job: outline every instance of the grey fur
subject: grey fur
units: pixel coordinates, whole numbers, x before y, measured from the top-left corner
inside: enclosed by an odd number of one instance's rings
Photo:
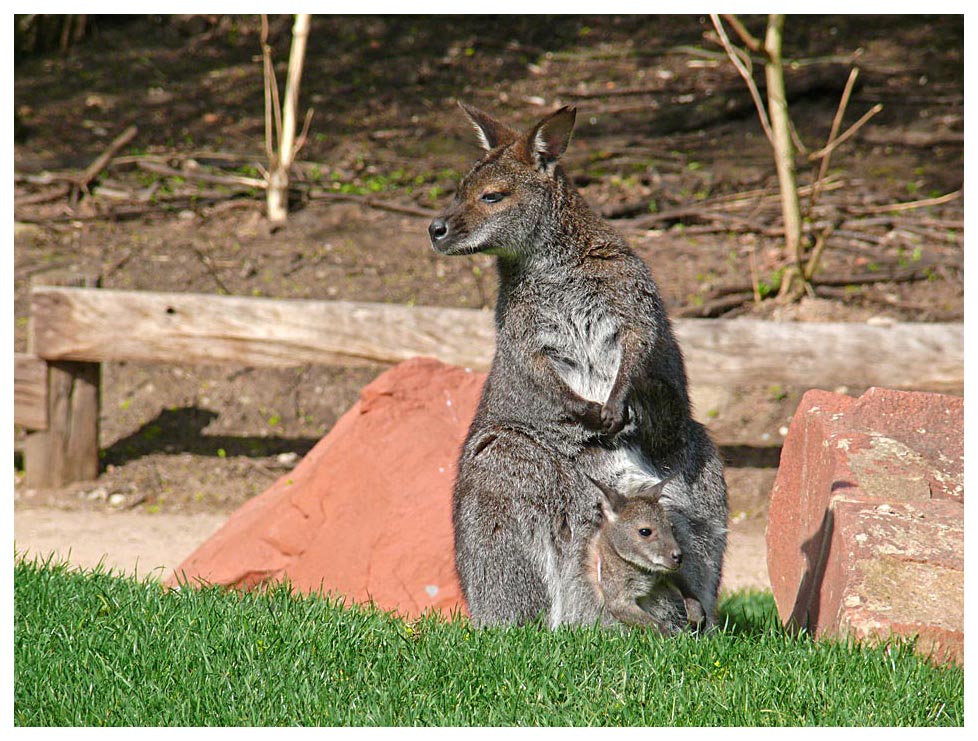
[[[573,108],[559,109],[522,135],[478,110],[463,106],[488,152],[461,181],[451,207],[429,227],[434,250],[449,255],[488,253],[498,256],[499,292],[496,309],[497,348],[483,394],[460,457],[453,503],[457,569],[472,619],[476,624],[523,623],[543,615],[551,625],[594,622],[600,618],[600,604],[583,573],[587,547],[600,520],[596,491],[589,476],[625,491],[634,482],[673,477],[663,497],[685,558],[679,574],[712,621],[726,541],[727,502],[721,462],[703,427],[691,419],[683,359],[655,283],[643,261],[587,206],[556,162],[567,146],[575,116]],[[685,606],[676,594],[662,594],[646,605],[671,632],[685,627]]]

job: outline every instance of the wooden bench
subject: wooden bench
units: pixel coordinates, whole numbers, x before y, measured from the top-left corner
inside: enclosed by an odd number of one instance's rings
[[[100,363],[110,361],[261,366],[392,364],[420,355],[479,370],[488,369],[494,349],[493,316],[489,311],[342,301],[290,300],[100,289],[96,280],[59,281],[57,286],[50,280],[32,285],[28,354],[14,354],[14,422],[29,430],[24,450],[25,484],[33,489],[57,487],[98,476]],[[915,324],[780,323],[745,319],[686,319],[673,322],[684,351],[691,385],[735,386],[780,385],[822,388],[879,386],[927,390],[963,388],[963,323]]]

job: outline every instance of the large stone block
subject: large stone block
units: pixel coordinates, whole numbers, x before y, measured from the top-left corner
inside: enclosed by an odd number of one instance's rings
[[[170,582],[203,583],[246,588],[287,579],[299,592],[325,592],[415,617],[428,610],[448,612],[465,608],[454,564],[451,500],[457,458],[480,397],[485,376],[428,359],[413,359],[388,370],[363,389],[359,399],[294,470],[235,512],[228,521],[177,568]]]
[[[963,662],[963,399],[944,395],[871,388],[859,399],[817,390],[805,393],[789,428],[771,501],[767,533],[769,575],[780,615],[785,622],[821,635],[885,638],[893,634],[918,636],[918,650],[935,658]]]

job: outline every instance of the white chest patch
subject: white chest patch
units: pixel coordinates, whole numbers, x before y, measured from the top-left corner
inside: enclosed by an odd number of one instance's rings
[[[573,391],[586,399],[602,403],[607,400],[614,382],[621,359],[621,349],[618,342],[619,322],[615,318],[583,301],[568,304],[560,315],[550,317],[541,339],[547,348],[557,373]]]

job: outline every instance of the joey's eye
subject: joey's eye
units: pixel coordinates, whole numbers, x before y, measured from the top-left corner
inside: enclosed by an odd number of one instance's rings
[[[481,199],[483,202],[492,203],[496,203],[502,200],[505,196],[505,194],[498,192],[492,191],[488,191],[482,194]]]
[[[652,530],[649,528],[642,528],[638,531],[640,536],[644,538],[648,538],[652,533]]]

